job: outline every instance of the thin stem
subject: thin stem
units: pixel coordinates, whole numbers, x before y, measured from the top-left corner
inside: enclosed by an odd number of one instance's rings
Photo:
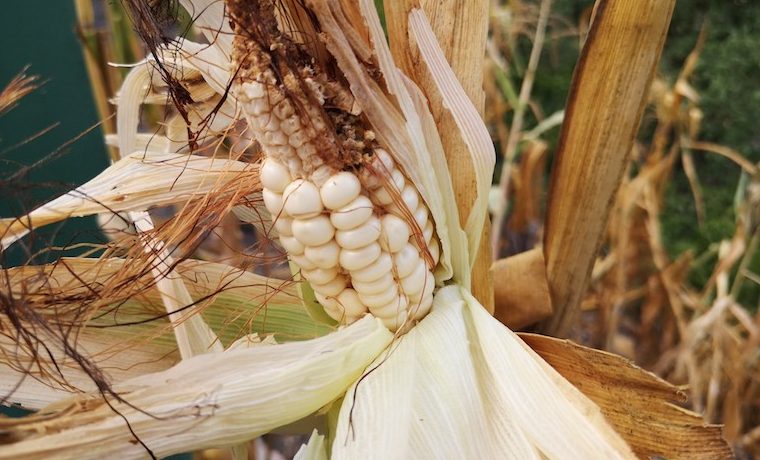
[[[541,3],[535,37],[527,69],[521,87],[518,102],[514,114],[505,151],[499,184],[500,193],[503,198],[500,205],[494,212],[492,234],[492,250],[494,258],[499,258],[499,245],[509,199],[509,191],[511,171],[524,121],[524,116],[531,94],[537,68],[542,52],[551,4],[551,0],[542,0]]]
[[[746,250],[740,263],[732,287],[731,285],[730,296],[734,299],[736,299],[742,287],[744,279],[748,277],[746,275],[748,267],[756,252],[760,243],[760,226],[758,226],[755,231]]]

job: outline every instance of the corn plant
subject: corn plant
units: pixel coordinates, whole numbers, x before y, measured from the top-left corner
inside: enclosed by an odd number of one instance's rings
[[[153,47],[151,57],[133,66],[117,95],[117,136],[111,139],[121,158],[93,180],[21,217],[0,220],[3,249],[39,227],[68,218],[107,212],[120,217],[125,226],[97,258],[69,258],[46,266],[4,269],[1,359],[5,400],[41,411],[24,419],[2,420],[1,458],[100,458],[110,454],[123,458],[157,457],[214,446],[232,446],[232,454],[242,459],[247,441],[286,425],[312,426],[319,417],[326,419],[327,431],[314,433],[297,458],[634,458],[635,425],[625,440],[594,402],[574,387],[521,339],[492,316],[471,293],[472,274],[481,245],[495,154],[486,129],[447,61],[424,11],[414,5],[404,12],[405,43],[419,58],[418,73],[402,73],[388,44],[373,2],[237,0],[182,0],[207,43],[165,40],[151,21],[151,4],[138,2],[137,28]],[[189,257],[230,212],[276,242],[290,264],[290,279],[271,279],[234,266]],[[471,207],[458,207],[440,123],[430,111],[434,96],[446,107],[468,156],[475,196]],[[156,131],[138,131],[141,105],[170,103],[174,112]],[[158,225],[148,211],[159,205],[174,205],[177,213]],[[547,343],[533,337],[533,349]]]

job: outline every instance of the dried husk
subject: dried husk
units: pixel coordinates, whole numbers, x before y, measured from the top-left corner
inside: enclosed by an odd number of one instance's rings
[[[114,213],[126,211],[144,211],[158,206],[181,203],[190,199],[205,197],[211,190],[224,191],[232,196],[237,191],[257,188],[258,180],[257,166],[251,164],[225,159],[216,159],[203,156],[147,151],[138,151],[122,159],[88,182],[22,217],[0,219],[1,248],[6,248],[33,229],[74,217],[80,217],[101,213]]]
[[[134,268],[134,263],[124,259],[64,258],[54,264],[43,266],[25,266],[2,270],[5,281],[2,292],[9,298],[24,298],[34,310],[52,325],[68,324],[71,346],[96,364],[111,382],[120,382],[148,373],[167,369],[180,361],[173,330],[163,311],[162,298],[151,277],[150,269],[141,269],[134,275],[128,271]],[[278,342],[311,339],[327,334],[333,328],[315,323],[302,307],[293,283],[265,277],[225,265],[194,260],[184,260],[173,269],[192,297],[192,303],[181,306],[197,305],[203,319],[219,335],[220,345],[228,345],[245,334],[274,337]],[[39,354],[40,362],[30,369],[35,377],[23,378],[24,373],[6,366],[28,364],[33,357],[26,348],[18,349],[9,331],[0,341],[5,370],[0,375],[0,392],[9,402],[28,409],[38,409],[75,392],[90,392],[97,389],[93,380],[59,345],[59,337],[40,337],[53,355]],[[77,303],[92,291],[106,292],[125,283],[129,285],[119,289],[118,296],[95,301],[85,307]],[[5,331],[13,330],[6,317],[1,317]],[[201,344],[208,350],[214,342]],[[188,310],[180,315],[188,316]]]

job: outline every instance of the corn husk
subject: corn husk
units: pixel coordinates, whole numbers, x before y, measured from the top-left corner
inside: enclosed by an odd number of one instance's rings
[[[190,260],[178,264],[174,271],[192,296],[192,302],[182,306],[198,305],[202,318],[218,334],[220,344],[229,345],[242,336],[252,333],[262,337],[270,336],[281,342],[315,338],[330,332],[332,328],[314,323],[299,303],[298,295],[292,282],[268,278],[221,264]],[[178,349],[170,324],[162,313],[162,295],[151,281],[148,272],[130,283],[132,289],[122,292],[122,298],[94,305],[84,321],[74,324],[71,333],[74,348],[94,361],[112,382],[119,382],[144,374],[166,369],[179,361]],[[120,276],[129,266],[126,259],[64,258],[54,264],[40,267],[26,266],[4,270],[3,276],[8,280],[8,290],[4,293],[12,298],[24,295],[30,299],[57,297],[63,299],[54,309],[40,309],[40,315],[50,315],[51,322],[66,321],[67,317],[58,318],[59,311],[77,310],[76,302],[86,290],[123,282]],[[8,397],[8,401],[28,409],[38,409],[74,392],[88,392],[96,389],[93,380],[61,349],[57,348],[58,339],[48,336],[46,342],[53,355],[39,355],[35,377],[21,380],[23,373],[7,371],[0,373],[0,392]],[[20,350],[5,336],[2,341],[5,368],[9,358],[16,366],[33,358],[25,349]],[[216,342],[207,341],[200,344],[207,350]],[[55,376],[54,362],[62,372]],[[52,374],[41,373],[41,368],[48,369]],[[189,318],[188,311],[182,313]]]
[[[5,428],[5,438],[17,441],[0,449],[0,459],[42,459],[54,455],[60,458],[100,458],[111,455],[126,459],[146,457],[146,448],[159,457],[201,448],[239,443],[304,417],[341,395],[349,383],[355,381],[371,361],[390,343],[392,336],[379,320],[367,317],[337,332],[315,340],[286,344],[236,348],[221,354],[206,354],[184,360],[169,370],[132,379],[115,385],[114,389],[124,402],[109,400],[107,404],[100,395],[63,401],[35,416],[28,417]],[[143,444],[133,442],[132,434],[124,426],[125,417]]]
[[[111,166],[87,183],[36,209],[24,217],[0,219],[1,246],[5,248],[34,229],[73,217],[80,217],[101,213],[148,210],[158,206],[180,203],[196,197],[204,197],[210,190],[227,188],[232,193],[240,187],[252,187],[252,183],[259,182],[253,165],[226,159],[216,159],[200,156],[144,151],[133,153]]]
[[[294,460],[328,460],[327,451],[327,447],[325,444],[325,437],[314,430],[311,435],[307,444],[303,445],[295,455]]]
[[[634,458],[625,443],[606,424],[598,408],[552,371],[545,368],[542,360],[525,346],[521,340],[495,319],[464,289],[452,286],[438,291],[432,313],[389,350],[378,358],[367,373],[348,392],[343,404],[332,450],[334,458],[543,458]]]

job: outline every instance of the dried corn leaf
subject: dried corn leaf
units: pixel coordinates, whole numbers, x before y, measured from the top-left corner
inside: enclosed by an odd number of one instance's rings
[[[494,316],[512,330],[518,330],[545,319],[551,315],[552,307],[546,277],[545,264],[542,248],[537,248],[495,262],[492,269],[494,278],[497,282],[494,287],[496,308]]]
[[[731,450],[721,436],[721,426],[706,424],[699,415],[677,406],[673,402],[685,402],[685,395],[672,385],[633,364],[626,359],[613,354],[581,346],[568,341],[532,334],[519,334],[523,340],[559,373],[599,406],[607,419],[621,436],[627,441],[636,454],[643,458],[692,459],[711,459],[732,458]]]
[[[652,80],[664,42],[675,2],[671,0],[598,1],[593,22],[574,75],[553,172],[547,211],[544,245],[549,283],[555,312],[544,328],[553,335],[566,335],[574,323],[579,311],[580,302],[586,288],[615,195],[627,164]]]

